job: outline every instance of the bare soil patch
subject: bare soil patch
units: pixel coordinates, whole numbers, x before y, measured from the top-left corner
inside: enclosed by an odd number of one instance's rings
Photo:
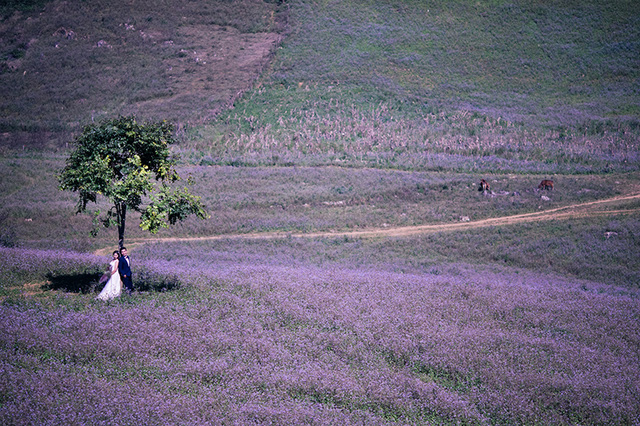
[[[175,2],[160,10],[149,0],[138,0],[106,6],[89,2],[56,0],[31,13],[16,13],[0,21],[0,85],[11,89],[0,93],[0,108],[4,113],[0,120],[0,147],[23,148],[61,147],[86,123],[121,114],[134,114],[142,119],[166,120],[182,126],[207,122],[221,111],[233,106],[234,101],[253,86],[271,59],[284,34],[286,15],[276,4],[254,0],[227,2]]]
[[[174,108],[189,109],[188,104],[192,104],[190,121],[202,122],[213,119],[218,113],[232,106],[236,99],[251,88],[269,62],[276,47],[281,40],[281,35],[274,33],[260,33],[252,34],[242,33],[235,28],[216,25],[197,25],[180,28],[177,37],[183,40],[180,46],[175,46],[175,55],[162,62],[168,84],[168,96],[133,103],[129,106],[130,112],[147,111],[149,115],[172,117]],[[174,45],[173,40],[166,40],[165,44]]]

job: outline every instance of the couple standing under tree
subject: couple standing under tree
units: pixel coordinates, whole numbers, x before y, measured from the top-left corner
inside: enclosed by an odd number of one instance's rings
[[[114,251],[112,255],[113,259],[109,264],[109,270],[101,277],[100,282],[107,281],[106,285],[97,297],[97,299],[106,301],[120,296],[123,284],[127,293],[130,294],[133,289],[131,268],[130,267],[130,259],[128,255],[126,247],[121,247],[120,252]]]

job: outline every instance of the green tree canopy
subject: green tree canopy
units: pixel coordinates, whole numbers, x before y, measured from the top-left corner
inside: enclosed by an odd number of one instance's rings
[[[153,233],[193,214],[202,220],[208,216],[199,197],[192,195],[186,187],[176,189],[171,183],[178,181],[180,177],[176,170],[177,157],[171,154],[168,146],[175,142],[172,125],[166,122],[140,123],[132,116],[105,120],[96,125],[92,124],[85,127],[81,135],[74,140],[75,147],[59,176],[61,189],[80,193],[76,213],[85,213],[89,202],[96,203],[99,195],[105,197],[113,204],[103,217],[99,209],[95,215],[93,234],[97,232],[100,223],[106,227],[118,225],[119,247],[123,247],[127,208],[141,213],[141,227]]]

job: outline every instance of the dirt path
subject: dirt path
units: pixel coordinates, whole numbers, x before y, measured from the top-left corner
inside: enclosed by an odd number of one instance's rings
[[[627,202],[640,199],[640,193],[632,193],[606,199],[570,205],[544,211],[484,219],[480,220],[440,224],[398,227],[376,228],[354,231],[331,231],[307,233],[273,232],[217,235],[200,237],[178,237],[137,239],[128,243],[129,248],[148,243],[159,242],[208,241],[230,239],[270,239],[294,237],[299,238],[343,237],[362,238],[393,237],[400,237],[439,232],[455,231],[516,224],[575,218],[592,217],[611,215],[640,213],[640,206],[628,209],[611,209],[611,207]],[[100,250],[97,254],[104,254],[104,250]]]

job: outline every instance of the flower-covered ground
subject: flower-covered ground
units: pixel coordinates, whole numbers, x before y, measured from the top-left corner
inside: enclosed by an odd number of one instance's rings
[[[193,252],[192,259],[167,259],[158,247],[153,260],[140,250],[137,256],[139,293],[107,303],[94,301],[96,289],[89,287],[85,293],[50,289],[56,278],[99,272],[105,258],[69,252],[1,249],[2,269],[10,281],[3,283],[4,299],[0,307],[0,423],[7,424],[392,424],[635,424],[640,403],[640,307],[637,290],[524,271],[456,264],[443,265],[429,273],[399,273],[372,267],[349,268],[334,262],[320,266],[291,262],[290,266],[246,261],[202,262],[216,250]],[[44,278],[39,293],[28,295],[8,289]]]

